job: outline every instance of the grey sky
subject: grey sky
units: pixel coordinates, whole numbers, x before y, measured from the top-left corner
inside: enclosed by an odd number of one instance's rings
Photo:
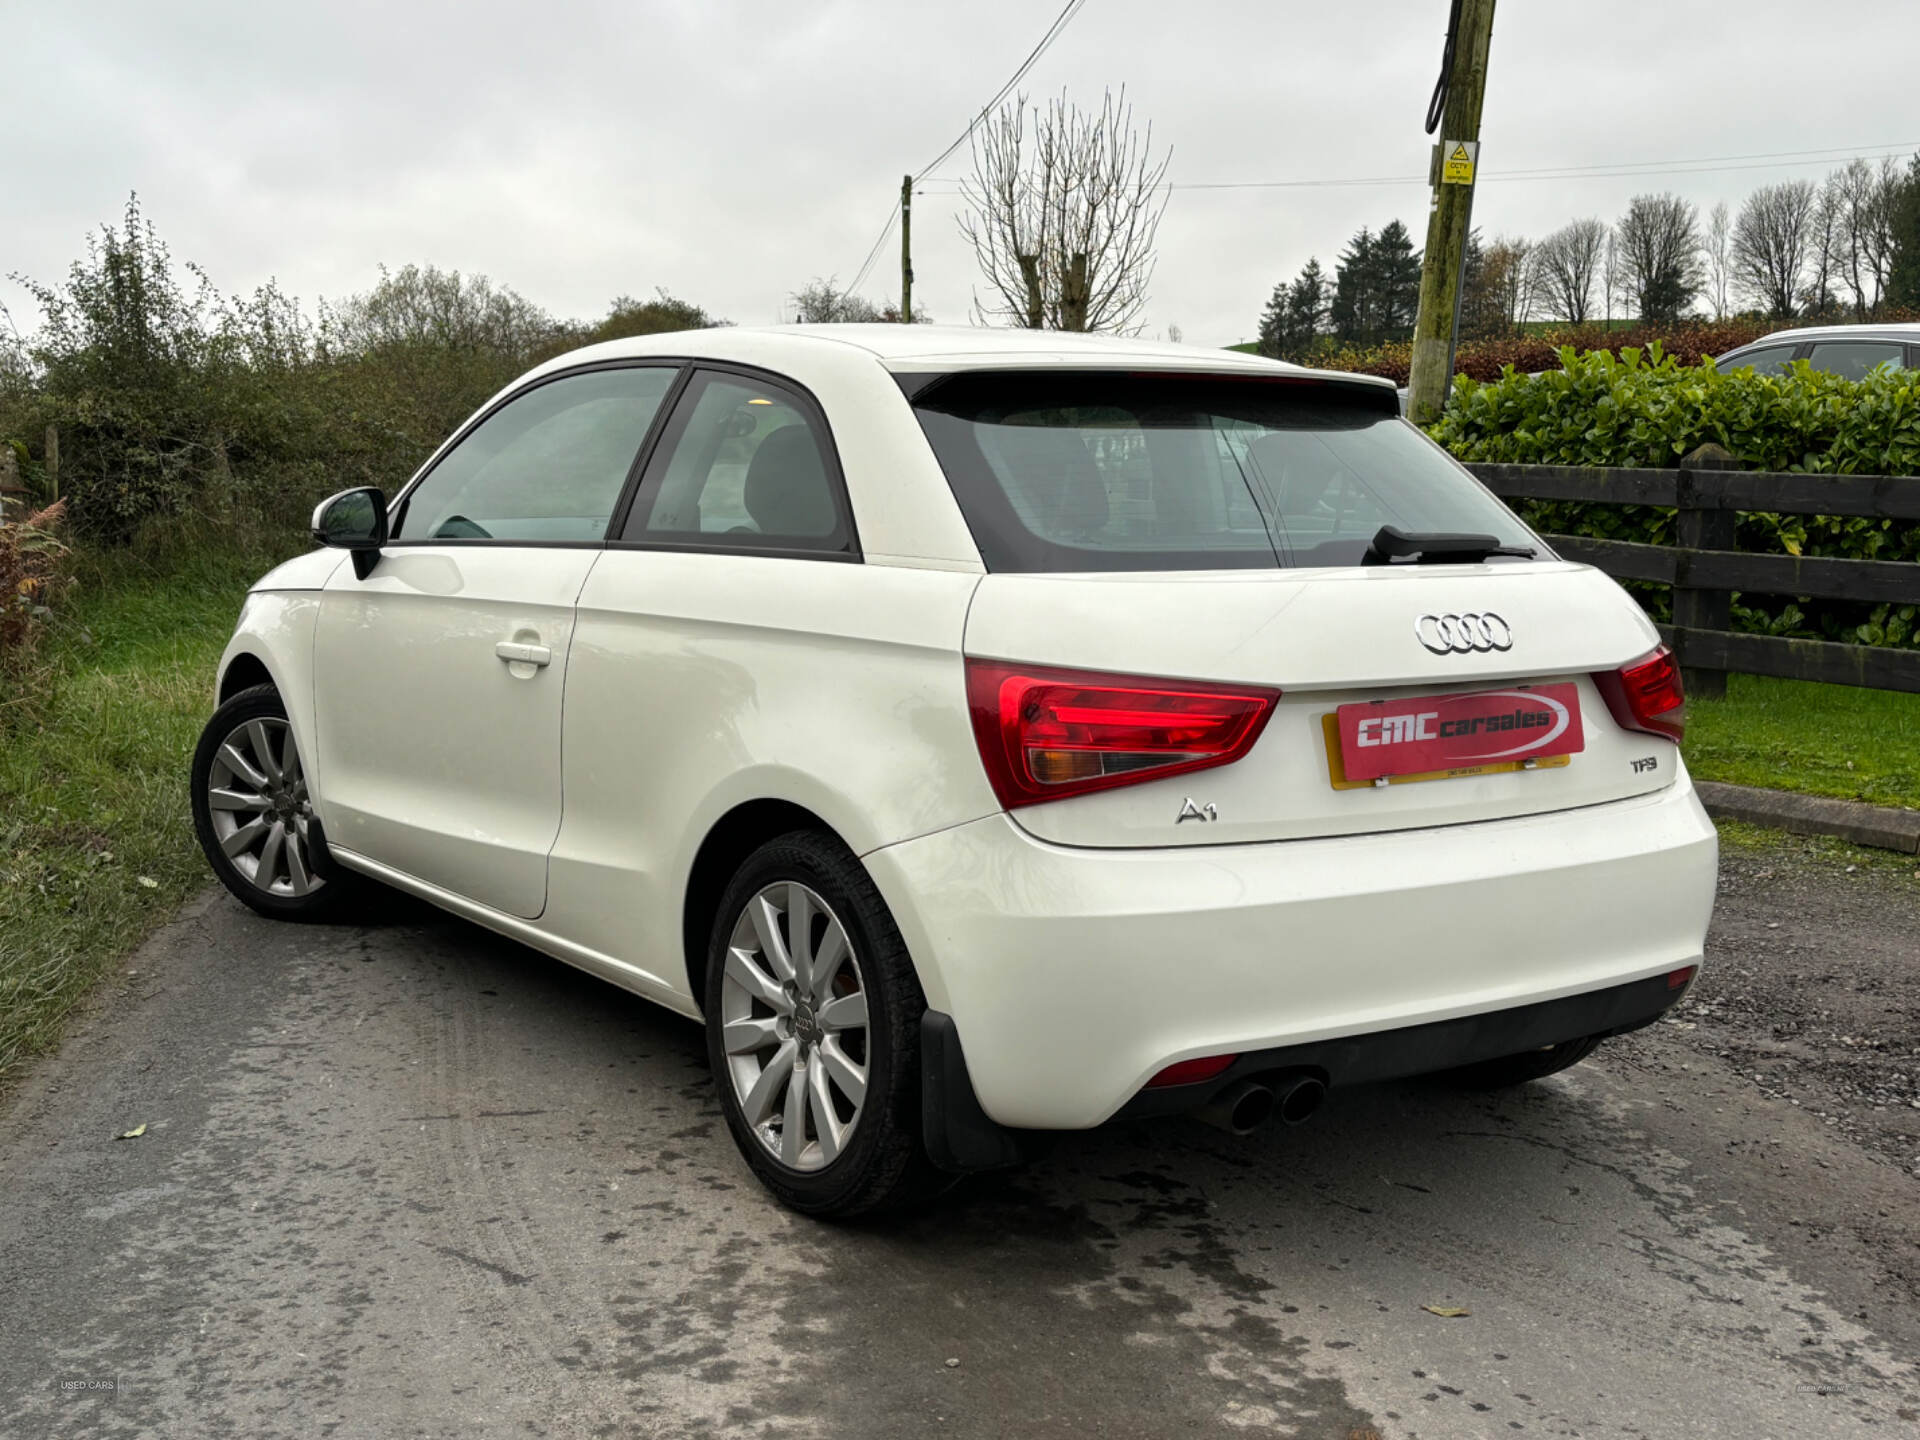
[[[379,265],[419,261],[486,273],[560,315],[598,316],[613,295],[667,289],[743,324],[777,320],[787,295],[814,276],[853,278],[907,172],[936,156],[1013,70],[1059,8],[1056,0],[891,4],[870,0],[550,0],[546,3],[113,4],[0,1],[7,122],[0,148],[0,269],[53,281],[134,189],[177,258],[199,260],[223,290],[245,291],[272,276],[305,300],[367,288]],[[1912,63],[1920,51],[1920,6],[1904,0],[1625,0],[1604,4],[1503,0],[1495,30],[1475,221],[1486,232],[1542,233],[1579,214],[1614,218],[1636,190],[1673,188],[1707,209],[1764,182],[1825,173],[1826,164],[1770,160],[1746,169],[1624,178],[1497,182],[1499,171],[1773,153],[1920,146]],[[1023,86],[1090,100],[1122,81],[1182,183],[1425,175],[1424,107],[1438,64],[1447,0],[1091,0]],[[1399,217],[1424,238],[1426,188],[1407,185],[1175,192],[1167,214],[1145,327],[1213,345],[1249,337],[1269,289],[1315,253],[1328,264],[1353,229]],[[957,196],[929,193],[916,202],[916,299],[943,321],[965,321],[977,274],[955,227]],[[895,241],[863,290],[880,299],[899,284]],[[0,296],[24,329],[36,321],[19,288],[0,282]],[[961,174],[964,150],[939,173]]]

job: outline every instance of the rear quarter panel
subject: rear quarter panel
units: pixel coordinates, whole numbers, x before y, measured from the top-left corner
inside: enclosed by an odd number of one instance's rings
[[[623,961],[685,991],[679,908],[693,861],[712,825],[740,803],[777,798],[819,815],[857,854],[996,812],[967,721],[960,647],[966,607],[979,577],[939,570],[671,551],[613,550],[602,557],[582,592],[567,677],[563,768],[566,811],[552,860],[546,928],[572,942]]]

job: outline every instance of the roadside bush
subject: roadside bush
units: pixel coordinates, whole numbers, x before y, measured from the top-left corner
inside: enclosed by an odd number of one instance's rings
[[[64,518],[64,503],[58,502],[15,522],[0,525],[0,732],[27,710],[40,693],[32,662],[40,635],[53,613],[52,608],[71,579],[62,567],[69,550],[56,535]]]
[[[313,331],[295,303],[270,284],[246,299],[221,296],[195,266],[178,266],[132,200],[120,226],[103,226],[58,287],[19,276],[43,310],[44,324],[29,342],[14,341],[12,363],[0,366],[0,443],[13,443],[29,484],[45,496],[54,480],[43,448],[49,426],[58,430],[61,451],[58,481],[77,539],[123,545],[149,526],[197,507],[217,515],[224,528],[281,525],[297,506],[283,506],[277,481],[326,449],[319,435],[330,419],[322,396],[307,393],[316,358]]]
[[[1655,345],[1649,353],[1560,352],[1559,367],[1531,376],[1511,369],[1491,384],[1459,376],[1444,413],[1428,432],[1459,458],[1472,461],[1629,467],[1669,467],[1704,443],[1717,444],[1749,470],[1920,475],[1920,372],[1877,371],[1857,383],[1810,371],[1803,362],[1784,375],[1721,374],[1710,365],[1684,364]],[[1739,516],[1738,544],[1755,552],[1920,562],[1920,525],[1859,517],[1792,516],[1753,512]],[[1741,628],[1873,644],[1920,645],[1915,607],[1747,597],[1735,609]],[[1520,507],[1530,524],[1546,532],[1671,544],[1673,510],[1560,502],[1531,502]]]
[[[60,285],[18,277],[44,311],[44,324],[29,339],[0,334],[0,444],[13,444],[30,487],[48,490],[45,431],[55,425],[60,437],[59,485],[79,540],[165,552],[212,534],[248,549],[297,546],[313,503],[335,490],[368,483],[393,492],[452,430],[491,395],[534,363],[595,340],[726,322],[662,291],[647,300],[620,297],[599,323],[563,322],[488,278],[414,264],[382,273],[372,290],[310,313],[271,283],[247,297],[223,296],[195,266],[175,263],[133,198],[120,224],[101,227]]]
[[[28,353],[41,372],[38,385],[11,387],[10,427],[37,439],[45,423],[60,420],[70,449],[61,477],[81,529],[123,535],[138,518],[175,509],[188,493],[217,390],[210,286],[190,268],[185,286],[176,277],[165,248],[130,203],[122,230],[109,226],[89,239],[88,257],[74,265],[64,286],[45,286],[16,275],[44,309],[44,326]]]

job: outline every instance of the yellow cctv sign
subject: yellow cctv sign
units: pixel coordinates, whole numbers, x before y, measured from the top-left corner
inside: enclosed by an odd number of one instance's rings
[[[1442,149],[1443,156],[1441,182],[1445,184],[1473,185],[1478,147],[1478,141],[1449,141],[1443,142]]]

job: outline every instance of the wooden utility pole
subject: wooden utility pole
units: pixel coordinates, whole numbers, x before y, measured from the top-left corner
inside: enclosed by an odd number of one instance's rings
[[[1478,164],[1478,140],[1496,0],[1460,0],[1445,102],[1433,167],[1434,195],[1423,262],[1418,312],[1413,335],[1408,414],[1416,423],[1426,424],[1438,417],[1451,386],[1464,267]]]
[[[901,259],[901,294],[900,317],[903,324],[912,324],[912,301],[911,296],[913,275],[911,261],[911,208],[913,176],[903,176],[900,205],[902,242]]]

